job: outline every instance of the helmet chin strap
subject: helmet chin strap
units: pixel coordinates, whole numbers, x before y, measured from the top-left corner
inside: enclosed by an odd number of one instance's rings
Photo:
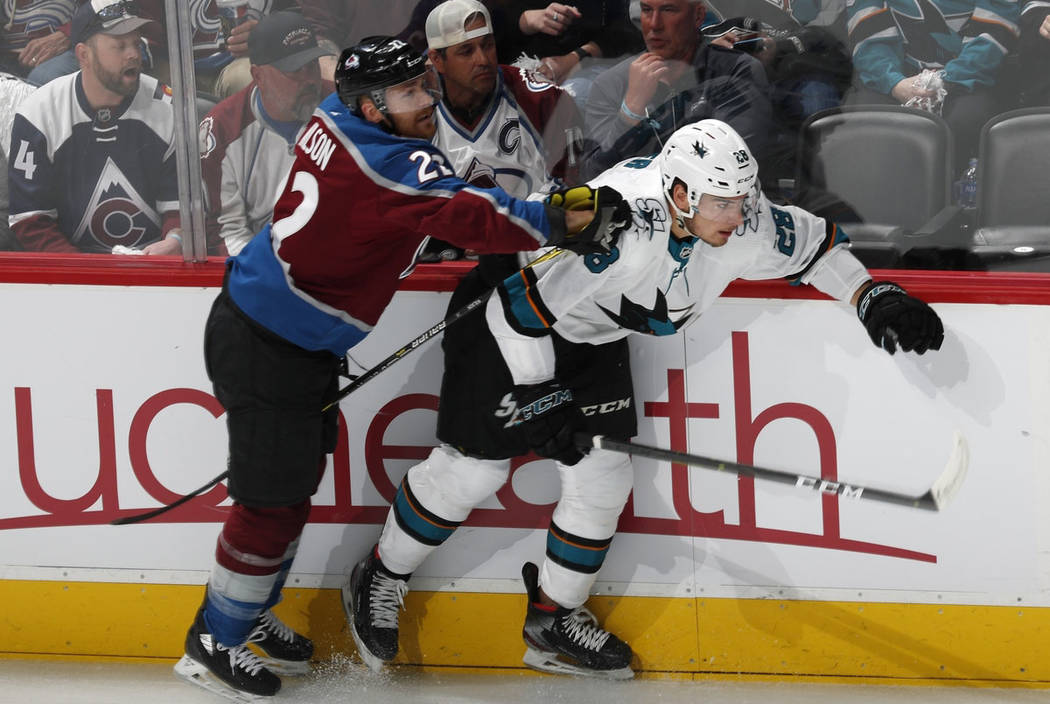
[[[686,218],[691,217],[695,214],[696,209],[691,207],[690,212],[682,211],[674,201],[673,197],[669,192],[666,199],[672,211],[674,218],[674,224],[687,233],[692,236],[697,236],[685,223]]]

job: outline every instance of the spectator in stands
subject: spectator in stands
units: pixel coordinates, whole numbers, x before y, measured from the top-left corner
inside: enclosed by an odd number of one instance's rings
[[[523,56],[541,59],[539,71],[574,95],[582,109],[585,105],[593,82],[598,75],[621,58],[642,51],[645,47],[642,35],[630,19],[627,0],[574,0],[570,3],[552,2],[545,0],[506,0],[504,10],[506,17],[503,34],[498,36],[501,63],[511,63]]]
[[[7,174],[8,156],[7,151],[10,145],[10,137],[15,111],[24,99],[34,91],[35,87],[13,75],[0,73],[0,152],[0,205],[0,251],[20,250],[21,246],[11,231],[8,223],[9,205],[9,198]]]
[[[236,255],[270,218],[277,196],[282,190],[290,167],[294,160],[294,146],[301,131],[325,93],[334,91],[334,85],[323,86],[318,60],[328,52],[319,48],[313,31],[301,14],[282,10],[265,17],[253,29],[249,40],[252,84],[219,103],[200,123],[201,163],[205,189],[209,251],[221,253],[218,242],[223,242],[230,255]]]
[[[628,157],[654,154],[678,127],[708,117],[728,122],[745,140],[764,165],[763,182],[768,185],[777,183],[770,175],[790,174],[790,155],[775,153],[778,143],[769,96],[769,84],[760,61],[745,53],[702,43],[699,31],[705,15],[705,5],[699,0],[641,0],[641,25],[647,51],[626,59],[601,74],[593,84],[584,115],[586,139],[591,140],[584,163],[584,178],[589,178]]]
[[[1018,31],[1019,8],[1015,0],[880,0],[857,0],[847,5],[849,34],[858,86],[845,98],[848,104],[915,104],[941,114],[951,127],[955,138],[956,167],[965,168],[968,157],[976,155],[980,129],[987,120],[1002,109],[993,91],[1004,56],[1015,49]]]
[[[26,98],[15,114],[9,151],[10,227],[24,249],[32,251],[71,252],[139,252],[149,254],[181,254],[174,147],[174,117],[170,93],[153,78],[141,74],[142,62],[140,29],[150,20],[131,14],[123,1],[94,0],[78,8],[73,18],[71,36],[81,71],[56,79]]]
[[[426,53],[428,49],[427,39],[425,31],[425,22],[431,11],[445,0],[418,0],[405,26],[395,37],[407,43],[421,53]],[[486,6],[495,27],[502,18],[502,10],[499,4],[490,0],[481,0]],[[498,34],[498,28],[495,33]]]
[[[260,17],[269,12],[296,7],[296,0],[249,0],[247,19],[233,28],[228,37],[224,34],[215,0],[197,0],[191,11],[192,39],[198,91],[224,98],[243,88],[252,80],[249,69],[247,42],[251,32]],[[165,0],[130,0],[129,12],[153,21],[143,32],[144,72],[165,83],[171,82],[167,41]],[[39,86],[59,76],[75,72],[79,67],[71,48],[31,73],[28,80]],[[108,5],[107,0],[90,0],[97,6]],[[89,0],[68,0],[72,4],[82,4]],[[61,29],[68,34],[68,25]]]
[[[524,198],[535,192],[547,192],[576,177],[583,123],[572,99],[558,87],[548,83],[537,83],[520,68],[498,65],[492,19],[485,5],[475,0],[448,0],[437,5],[425,20],[430,59],[442,79],[443,97],[437,111],[437,132],[432,142],[447,155],[456,175],[477,186],[499,187],[513,197]],[[442,252],[444,243],[435,242],[424,255]]]
[[[219,98],[226,98],[242,89],[251,82],[248,42],[252,31],[260,18],[267,13],[296,7],[296,0],[249,0],[247,19],[234,27],[227,37],[224,33],[215,0],[196,0],[190,19],[193,26],[192,42],[198,91],[212,94]],[[152,73],[166,83],[170,78],[167,36],[163,30],[165,18],[165,0],[137,0],[141,7],[143,16],[157,21],[155,28],[148,36],[151,52],[155,65]]]
[[[799,7],[794,5],[787,9],[759,0],[742,0],[732,3],[732,7],[763,10],[764,20],[750,14],[735,16],[714,25],[705,27],[702,32],[713,44],[750,53],[762,62],[771,86],[775,119],[789,128],[788,132],[794,135],[805,119],[816,112],[838,106],[852,79],[852,61],[844,39],[845,35],[844,8],[837,18],[828,18],[836,25],[805,24],[792,13]],[[836,31],[840,22],[842,31]]]
[[[34,85],[41,85],[52,78],[77,70],[74,58],[70,52],[69,23],[77,4],[77,0],[7,0],[0,4],[0,69],[27,80]]]
[[[1044,0],[1029,0],[1022,8],[1020,26],[1020,57],[1019,82],[1023,98],[1022,103],[1027,106],[1050,106],[1050,4]]]

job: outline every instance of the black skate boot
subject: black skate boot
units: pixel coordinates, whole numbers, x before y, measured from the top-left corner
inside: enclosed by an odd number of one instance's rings
[[[616,636],[601,628],[593,614],[583,606],[574,609],[547,606],[540,603],[537,566],[530,562],[523,564],[522,573],[528,596],[527,614],[522,634],[528,649],[522,661],[529,667],[550,673],[579,675],[612,679],[631,679],[634,673],[630,665],[633,654],[631,648]]]
[[[268,609],[261,614],[248,641],[264,653],[260,658],[269,670],[280,675],[301,675],[308,674],[310,670],[310,660],[314,651],[314,646],[311,640],[297,633],[277,618],[273,611]]]
[[[204,618],[204,610],[202,605],[187,635],[184,655],[175,666],[175,674],[181,678],[231,700],[244,703],[267,702],[281,689],[281,679],[267,669],[261,659],[247,647],[247,643],[236,647],[228,648],[214,640]]]
[[[407,575],[395,575],[384,569],[373,548],[369,555],[355,566],[350,577],[342,587],[342,601],[348,624],[362,660],[375,672],[381,671],[385,663],[393,659],[398,653],[398,625],[399,609],[404,608],[404,597],[408,590]]]

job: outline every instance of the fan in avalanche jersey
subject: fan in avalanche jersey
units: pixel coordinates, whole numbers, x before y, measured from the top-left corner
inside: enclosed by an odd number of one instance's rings
[[[141,74],[140,28],[150,21],[132,14],[124,1],[91,0],[77,9],[72,21],[72,38],[81,71],[54,80],[26,98],[19,108],[13,122],[8,170],[10,189],[10,227],[24,249],[34,251],[110,253],[117,245],[142,250],[149,254],[181,254],[174,142],[174,116],[169,90],[151,77]]]
[[[580,148],[574,141],[581,132],[582,120],[570,95],[551,83],[536,79],[520,68],[498,65],[497,50],[488,9],[478,0],[445,0],[429,14],[426,25],[430,59],[442,78],[444,97],[438,106],[435,144],[450,158],[452,167],[464,180],[483,186],[498,186],[516,198],[551,190],[553,178],[574,180],[575,155],[567,150]]]

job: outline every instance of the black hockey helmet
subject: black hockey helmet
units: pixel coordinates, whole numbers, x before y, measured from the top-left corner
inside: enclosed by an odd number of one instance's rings
[[[356,111],[358,107],[358,98],[368,95],[380,110],[385,112],[387,107],[384,98],[385,89],[417,78],[428,72],[426,57],[401,40],[387,36],[370,36],[343,51],[335,71],[335,81],[338,94],[344,104]]]

